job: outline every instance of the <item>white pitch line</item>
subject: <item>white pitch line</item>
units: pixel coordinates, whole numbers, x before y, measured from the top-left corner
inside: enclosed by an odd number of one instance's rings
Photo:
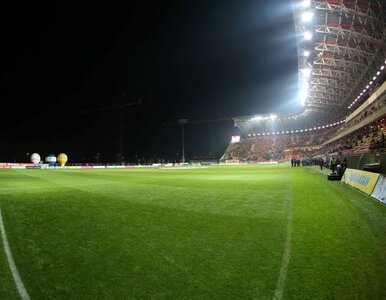
[[[25,288],[18,271],[15,263],[13,257],[8,241],[4,225],[1,210],[0,208],[0,228],[3,241],[4,248],[7,258],[9,266],[10,269],[15,283],[20,296],[22,300],[30,300],[28,293]]]
[[[287,224],[287,228],[286,239],[284,249],[279,277],[276,287],[275,294],[274,292],[273,300],[280,300],[282,299],[284,290],[288,267],[290,256],[291,237],[292,235],[291,228],[292,224],[291,202],[290,198],[287,203],[288,203],[289,208],[289,212]]]

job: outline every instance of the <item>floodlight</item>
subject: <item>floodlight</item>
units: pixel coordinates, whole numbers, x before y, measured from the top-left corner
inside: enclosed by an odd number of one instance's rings
[[[305,31],[303,34],[304,39],[307,40],[311,40],[313,36],[311,32],[309,31]]]
[[[306,58],[307,57],[310,55],[310,51],[306,50],[305,50],[303,54]]]
[[[383,70],[385,66],[383,64],[380,69],[381,70]]]
[[[308,95],[308,84],[307,84],[303,85],[303,86],[300,91],[300,101],[301,105],[305,106],[305,101]]]
[[[374,80],[378,77],[375,76],[371,79]]]
[[[380,75],[381,72],[379,70],[376,74],[377,76]]]
[[[305,77],[307,77],[311,75],[311,68],[305,68],[300,70],[302,71],[302,72]]]
[[[310,7],[311,3],[311,1],[309,0],[304,0],[301,5],[303,8],[307,8]]]
[[[302,21],[305,22],[310,22],[313,18],[314,14],[310,11],[304,11],[301,16]]]
[[[366,89],[363,89],[363,93],[367,92],[366,91]]]
[[[369,85],[372,85],[373,81],[371,81],[370,80]]]
[[[271,120],[273,120],[277,118],[277,115],[271,114],[270,117]]]
[[[251,117],[250,121],[257,121],[262,119],[262,117],[261,116],[257,116],[252,118]]]

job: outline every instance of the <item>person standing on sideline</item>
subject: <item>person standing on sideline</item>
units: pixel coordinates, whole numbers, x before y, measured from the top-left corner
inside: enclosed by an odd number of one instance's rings
[[[330,165],[331,167],[332,172],[334,172],[336,167],[336,159],[333,157],[332,157]]]
[[[323,158],[320,158],[319,160],[320,170],[323,170],[323,166],[324,162]]]

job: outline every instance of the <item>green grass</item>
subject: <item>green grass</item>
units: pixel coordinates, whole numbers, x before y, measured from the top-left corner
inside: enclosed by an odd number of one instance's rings
[[[292,168],[284,166],[234,166],[186,170],[130,169],[82,170],[0,170],[0,204],[9,241],[17,266],[26,288],[32,299],[127,299],[131,298],[176,299],[273,299],[275,294],[287,299],[386,299],[386,206],[339,182],[330,182],[315,168]],[[17,299],[17,293],[2,246],[0,252],[0,299]],[[282,260],[286,243],[289,256]],[[280,273],[282,285],[278,288]]]

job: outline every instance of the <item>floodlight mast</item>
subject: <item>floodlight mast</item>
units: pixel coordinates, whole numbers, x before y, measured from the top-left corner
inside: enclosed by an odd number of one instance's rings
[[[185,150],[184,133],[184,125],[188,123],[188,120],[186,119],[179,119],[178,122],[179,125],[181,125],[182,144],[182,163],[185,163]]]
[[[162,124],[165,125],[171,125],[176,126],[174,125],[179,125],[181,126],[182,144],[182,161],[184,164],[185,160],[185,141],[184,143],[185,136],[184,129],[184,125],[193,124],[206,124],[220,122],[226,122],[234,120],[231,118],[221,118],[217,119],[201,120],[195,120],[189,121],[185,118],[182,118],[177,120],[177,122],[166,122]]]

